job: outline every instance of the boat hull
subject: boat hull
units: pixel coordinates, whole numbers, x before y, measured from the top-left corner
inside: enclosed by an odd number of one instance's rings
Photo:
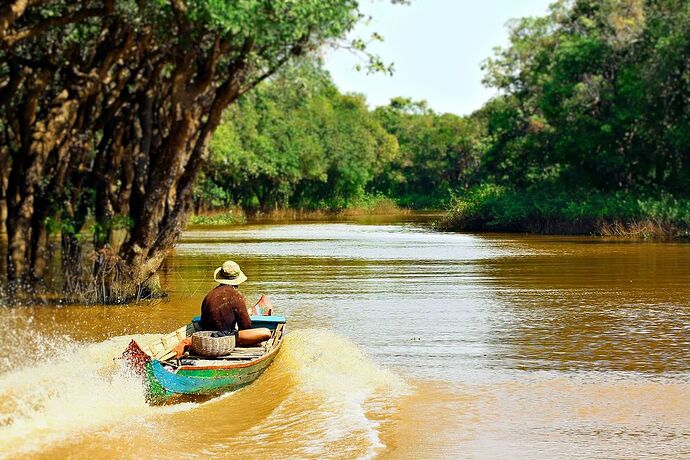
[[[168,402],[173,398],[188,395],[215,395],[238,389],[253,382],[268,368],[279,351],[283,341],[285,322],[285,318],[277,316],[264,316],[252,320],[256,323],[273,330],[273,334],[264,347],[265,352],[252,358],[253,351],[248,355],[239,354],[239,356],[214,359],[191,359],[190,365],[180,365],[179,361],[173,360],[175,346],[198,330],[195,321],[142,347],[133,339],[122,356],[131,370],[143,380],[145,386],[147,403],[156,404]]]
[[[146,377],[147,399],[150,403],[159,404],[181,395],[213,395],[236,390],[253,382],[270,366],[276,353],[271,353],[260,360],[250,363],[246,366],[221,367],[207,368],[202,367],[194,369],[182,368],[176,372],[166,369],[165,365],[157,360],[150,360],[146,365]]]

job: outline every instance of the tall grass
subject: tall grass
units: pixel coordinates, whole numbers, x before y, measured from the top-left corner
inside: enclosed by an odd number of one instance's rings
[[[377,194],[367,194],[361,198],[352,202],[345,208],[339,211],[339,214],[344,215],[355,215],[378,214],[394,214],[402,211],[396,202],[396,201],[386,196]]]
[[[655,196],[644,196],[623,192],[608,194],[602,192],[577,190],[573,191],[538,188],[519,190],[491,184],[486,184],[474,188],[454,198],[447,216],[436,224],[436,229],[450,231],[501,231],[564,234],[588,234],[612,236],[627,236],[643,238],[666,237],[690,237],[690,200],[678,199],[666,194]]]
[[[236,209],[211,212],[191,216],[188,221],[188,224],[193,225],[233,225],[246,223],[246,217],[243,211]]]

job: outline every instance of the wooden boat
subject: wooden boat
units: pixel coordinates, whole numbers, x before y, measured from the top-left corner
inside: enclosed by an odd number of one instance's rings
[[[286,319],[281,316],[251,316],[253,327],[265,327],[272,330],[272,336],[260,346],[244,347],[237,347],[228,355],[217,357],[206,357],[191,355],[176,359],[174,348],[183,340],[201,329],[198,316],[190,323],[162,337],[144,345],[132,340],[122,355],[125,361],[144,381],[147,401],[152,404],[170,402],[188,395],[215,395],[238,389],[256,380],[269,366],[279,351],[283,341]]]

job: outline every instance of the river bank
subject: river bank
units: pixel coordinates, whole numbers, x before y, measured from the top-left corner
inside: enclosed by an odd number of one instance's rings
[[[260,222],[270,222],[316,220],[328,220],[351,217],[366,216],[406,215],[412,212],[409,208],[405,208],[398,206],[395,200],[384,196],[365,196],[344,208],[336,208],[326,207],[310,209],[306,208],[299,209],[293,208],[276,208],[265,210],[246,210],[240,207],[235,207],[224,209],[206,210],[198,212],[191,216],[188,221],[188,225],[229,225],[244,224],[249,221]]]
[[[690,201],[667,195],[648,196],[622,192],[609,194],[594,191],[537,189],[521,190],[488,184],[471,189],[455,198],[447,214],[434,225],[437,230],[459,232],[502,232],[559,235],[585,235],[642,239],[677,239],[690,237]]]

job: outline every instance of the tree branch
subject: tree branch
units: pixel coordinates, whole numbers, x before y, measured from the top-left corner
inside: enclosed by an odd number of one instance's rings
[[[88,18],[107,14],[107,10],[104,8],[89,9],[81,10],[73,14],[59,17],[55,17],[47,19],[31,27],[27,27],[19,30],[13,34],[0,36],[0,45],[4,48],[11,48],[21,41],[41,34],[50,28],[76,23]]]
[[[22,16],[28,7],[35,6],[48,2],[50,0],[16,0],[0,7],[0,41],[8,29],[13,25],[16,20]]]

